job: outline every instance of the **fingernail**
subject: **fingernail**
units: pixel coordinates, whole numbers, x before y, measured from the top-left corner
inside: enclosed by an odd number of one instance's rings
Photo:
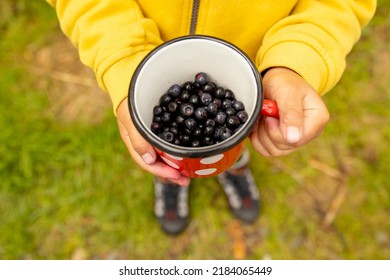
[[[299,128],[294,126],[291,126],[287,127],[287,141],[290,143],[294,143],[298,142],[301,138],[301,136]]]
[[[150,153],[145,153],[147,154],[142,155],[142,158],[146,164],[150,165],[150,164],[154,163],[155,159],[154,158]]]

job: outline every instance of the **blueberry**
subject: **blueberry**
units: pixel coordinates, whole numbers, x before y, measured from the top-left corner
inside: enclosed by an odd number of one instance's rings
[[[181,92],[180,98],[181,102],[183,102],[188,101],[191,95],[190,91],[185,89]]]
[[[158,106],[154,106],[153,109],[153,115],[156,116],[161,115],[164,111],[162,107],[157,105]]]
[[[205,85],[207,82],[207,74],[203,72],[200,72],[195,75],[195,83],[199,83],[201,85]]]
[[[214,119],[207,119],[205,123],[206,126],[210,126],[214,127],[216,124]]]
[[[232,99],[231,100],[235,98],[235,96],[232,90],[228,89],[227,90],[226,88],[224,97],[228,99]]]
[[[239,119],[241,123],[245,123],[248,119],[248,115],[246,111],[241,111],[236,114],[236,115]]]
[[[214,121],[215,119],[216,124],[220,125],[224,125],[226,120],[226,116],[227,117],[225,113],[221,111],[219,111],[215,116]]]
[[[168,94],[172,95],[171,96],[176,98],[177,97],[180,95],[182,89],[179,84],[175,84],[171,86],[168,90]]]
[[[213,115],[217,113],[218,109],[218,108],[217,104],[213,103],[209,103],[211,104],[208,104],[207,108],[207,112]]]
[[[181,134],[179,137],[180,140],[182,145],[188,145],[188,144],[190,141],[190,136],[187,134]]]
[[[222,127],[220,134],[220,138],[222,141],[227,139],[233,135],[233,133],[229,128],[225,127],[223,129]]]
[[[194,147],[200,147],[201,145],[201,143],[199,139],[195,139],[191,142],[191,146]]]
[[[151,124],[151,128],[152,132],[157,134],[158,133],[161,131],[161,124],[159,123],[154,122]]]
[[[192,104],[186,103],[184,103],[180,105],[180,111],[183,117],[187,117],[191,116],[194,112],[194,106]]]
[[[171,102],[167,105],[168,112],[173,113],[177,111],[175,110],[177,110],[179,106],[177,102],[173,101]]]
[[[222,87],[217,87],[215,91],[215,96],[220,99],[225,97],[225,89]]]
[[[232,107],[232,100],[228,99],[226,99],[222,101],[222,108],[226,109],[227,108]]]
[[[196,92],[202,89],[202,85],[199,83],[195,81],[194,83],[193,81],[193,88],[192,92]]]
[[[202,107],[200,107],[195,110],[195,116],[197,119],[202,121],[207,119],[207,112],[206,108]]]
[[[160,99],[160,104],[162,105],[167,104],[172,101],[172,97],[169,94],[165,93],[167,94],[163,94]]]
[[[206,106],[210,104],[211,103],[213,99],[211,95],[211,94],[204,92],[203,91],[200,95],[200,100],[201,104],[206,105]]]
[[[174,137],[173,133],[168,131],[169,132],[163,132],[161,136],[161,137],[163,140],[168,142],[171,143],[174,141]]]
[[[202,139],[202,144],[206,146],[209,146],[213,144],[213,139],[210,137],[207,136]]]
[[[169,131],[173,133],[175,136],[179,135],[179,129],[176,127],[170,127],[170,130]]]
[[[222,132],[223,127],[221,126],[216,128],[215,129],[213,137],[218,141],[219,139],[220,141],[220,139]]]
[[[212,126],[206,126],[203,131],[204,134],[208,136],[212,136],[214,133],[214,127]]]
[[[217,105],[217,108],[220,108],[222,106],[222,102],[221,99],[217,98],[214,98],[212,102],[213,103]]]
[[[233,107],[229,107],[227,108],[226,108],[225,112],[227,115],[228,116],[232,116],[236,115],[236,111]]]
[[[204,92],[212,93],[216,90],[216,86],[213,82],[209,82],[205,84],[205,86],[204,84],[202,88]]]
[[[245,110],[245,106],[244,106],[243,102],[239,101],[235,101],[233,104],[233,108],[237,111],[241,111]]]
[[[153,122],[158,123],[162,122],[161,121],[161,116],[153,116]]]
[[[234,129],[235,128],[239,125],[240,125],[240,121],[238,117],[236,116],[229,116],[226,121],[227,125],[232,128]]]
[[[196,120],[192,118],[189,118],[185,120],[185,124],[187,128],[191,131],[195,130],[197,126],[197,124]]]
[[[189,98],[189,102],[194,105],[197,105],[199,103],[199,99],[197,95],[193,94],[195,95],[193,95]]]
[[[193,82],[189,81],[188,81],[184,83],[182,87],[183,89],[189,91],[189,92],[193,91],[195,87],[194,88]]]
[[[191,136],[192,134],[192,130],[188,129],[189,128],[184,128],[183,131],[184,134]]]
[[[193,136],[198,138],[202,136],[203,132],[201,128],[199,127],[197,127],[193,132],[192,136],[193,134]]]
[[[162,116],[161,117],[161,121],[166,123],[171,121],[171,113],[167,112],[164,112]]]
[[[177,145],[178,146],[182,146],[182,142],[181,142],[180,138],[175,138],[173,142],[173,144]]]
[[[177,115],[176,118],[176,123],[179,125],[177,126],[184,125],[185,118],[183,116],[179,115]]]

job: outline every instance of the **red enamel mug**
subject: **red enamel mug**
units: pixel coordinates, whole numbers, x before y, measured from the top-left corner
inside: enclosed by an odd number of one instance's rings
[[[143,59],[137,68],[130,82],[128,97],[130,115],[135,126],[141,135],[154,147],[161,159],[167,164],[189,177],[202,178],[216,175],[228,169],[236,162],[243,152],[245,141],[261,116],[279,117],[277,106],[274,101],[264,99],[260,74],[251,60],[239,48],[228,42],[214,37],[199,35],[192,35],[177,38],[166,42],[153,50]],[[231,89],[235,95],[236,99],[243,102],[249,117],[243,126],[228,139],[210,146],[202,147],[184,147],[166,142],[161,139],[151,131],[150,127],[153,117],[152,108],[159,103],[160,98],[173,84],[182,84],[187,81],[192,81],[195,74],[201,72],[207,73],[209,80],[222,87]]]

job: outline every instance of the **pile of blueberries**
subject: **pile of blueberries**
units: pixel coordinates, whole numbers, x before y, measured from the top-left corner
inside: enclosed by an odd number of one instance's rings
[[[200,147],[209,146],[225,140],[232,136],[248,119],[248,115],[242,102],[236,99],[232,90],[223,88],[208,80],[207,73],[200,72],[195,75],[194,81],[188,81],[181,85],[177,84],[172,85],[161,97],[158,105],[153,107],[153,121],[150,127],[153,133],[159,136],[163,140],[176,145],[190,147]]]

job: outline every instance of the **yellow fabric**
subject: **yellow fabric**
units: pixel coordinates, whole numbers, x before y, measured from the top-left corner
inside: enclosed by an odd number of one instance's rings
[[[249,55],[256,64],[260,72],[268,68],[278,66],[288,67],[301,75],[321,94],[326,93],[338,82],[345,68],[345,58],[361,35],[361,30],[373,16],[376,6],[376,0],[324,0],[320,1],[310,0],[247,0],[243,1],[231,0],[201,0],[195,34],[210,35],[224,39],[236,45]],[[94,70],[99,85],[110,94],[115,111],[120,102],[126,97],[131,76],[139,63],[153,48],[170,39],[189,34],[193,6],[195,1],[175,0],[160,1],[156,0],[56,0],[46,0],[56,9],[61,28],[78,49],[82,62]]]

